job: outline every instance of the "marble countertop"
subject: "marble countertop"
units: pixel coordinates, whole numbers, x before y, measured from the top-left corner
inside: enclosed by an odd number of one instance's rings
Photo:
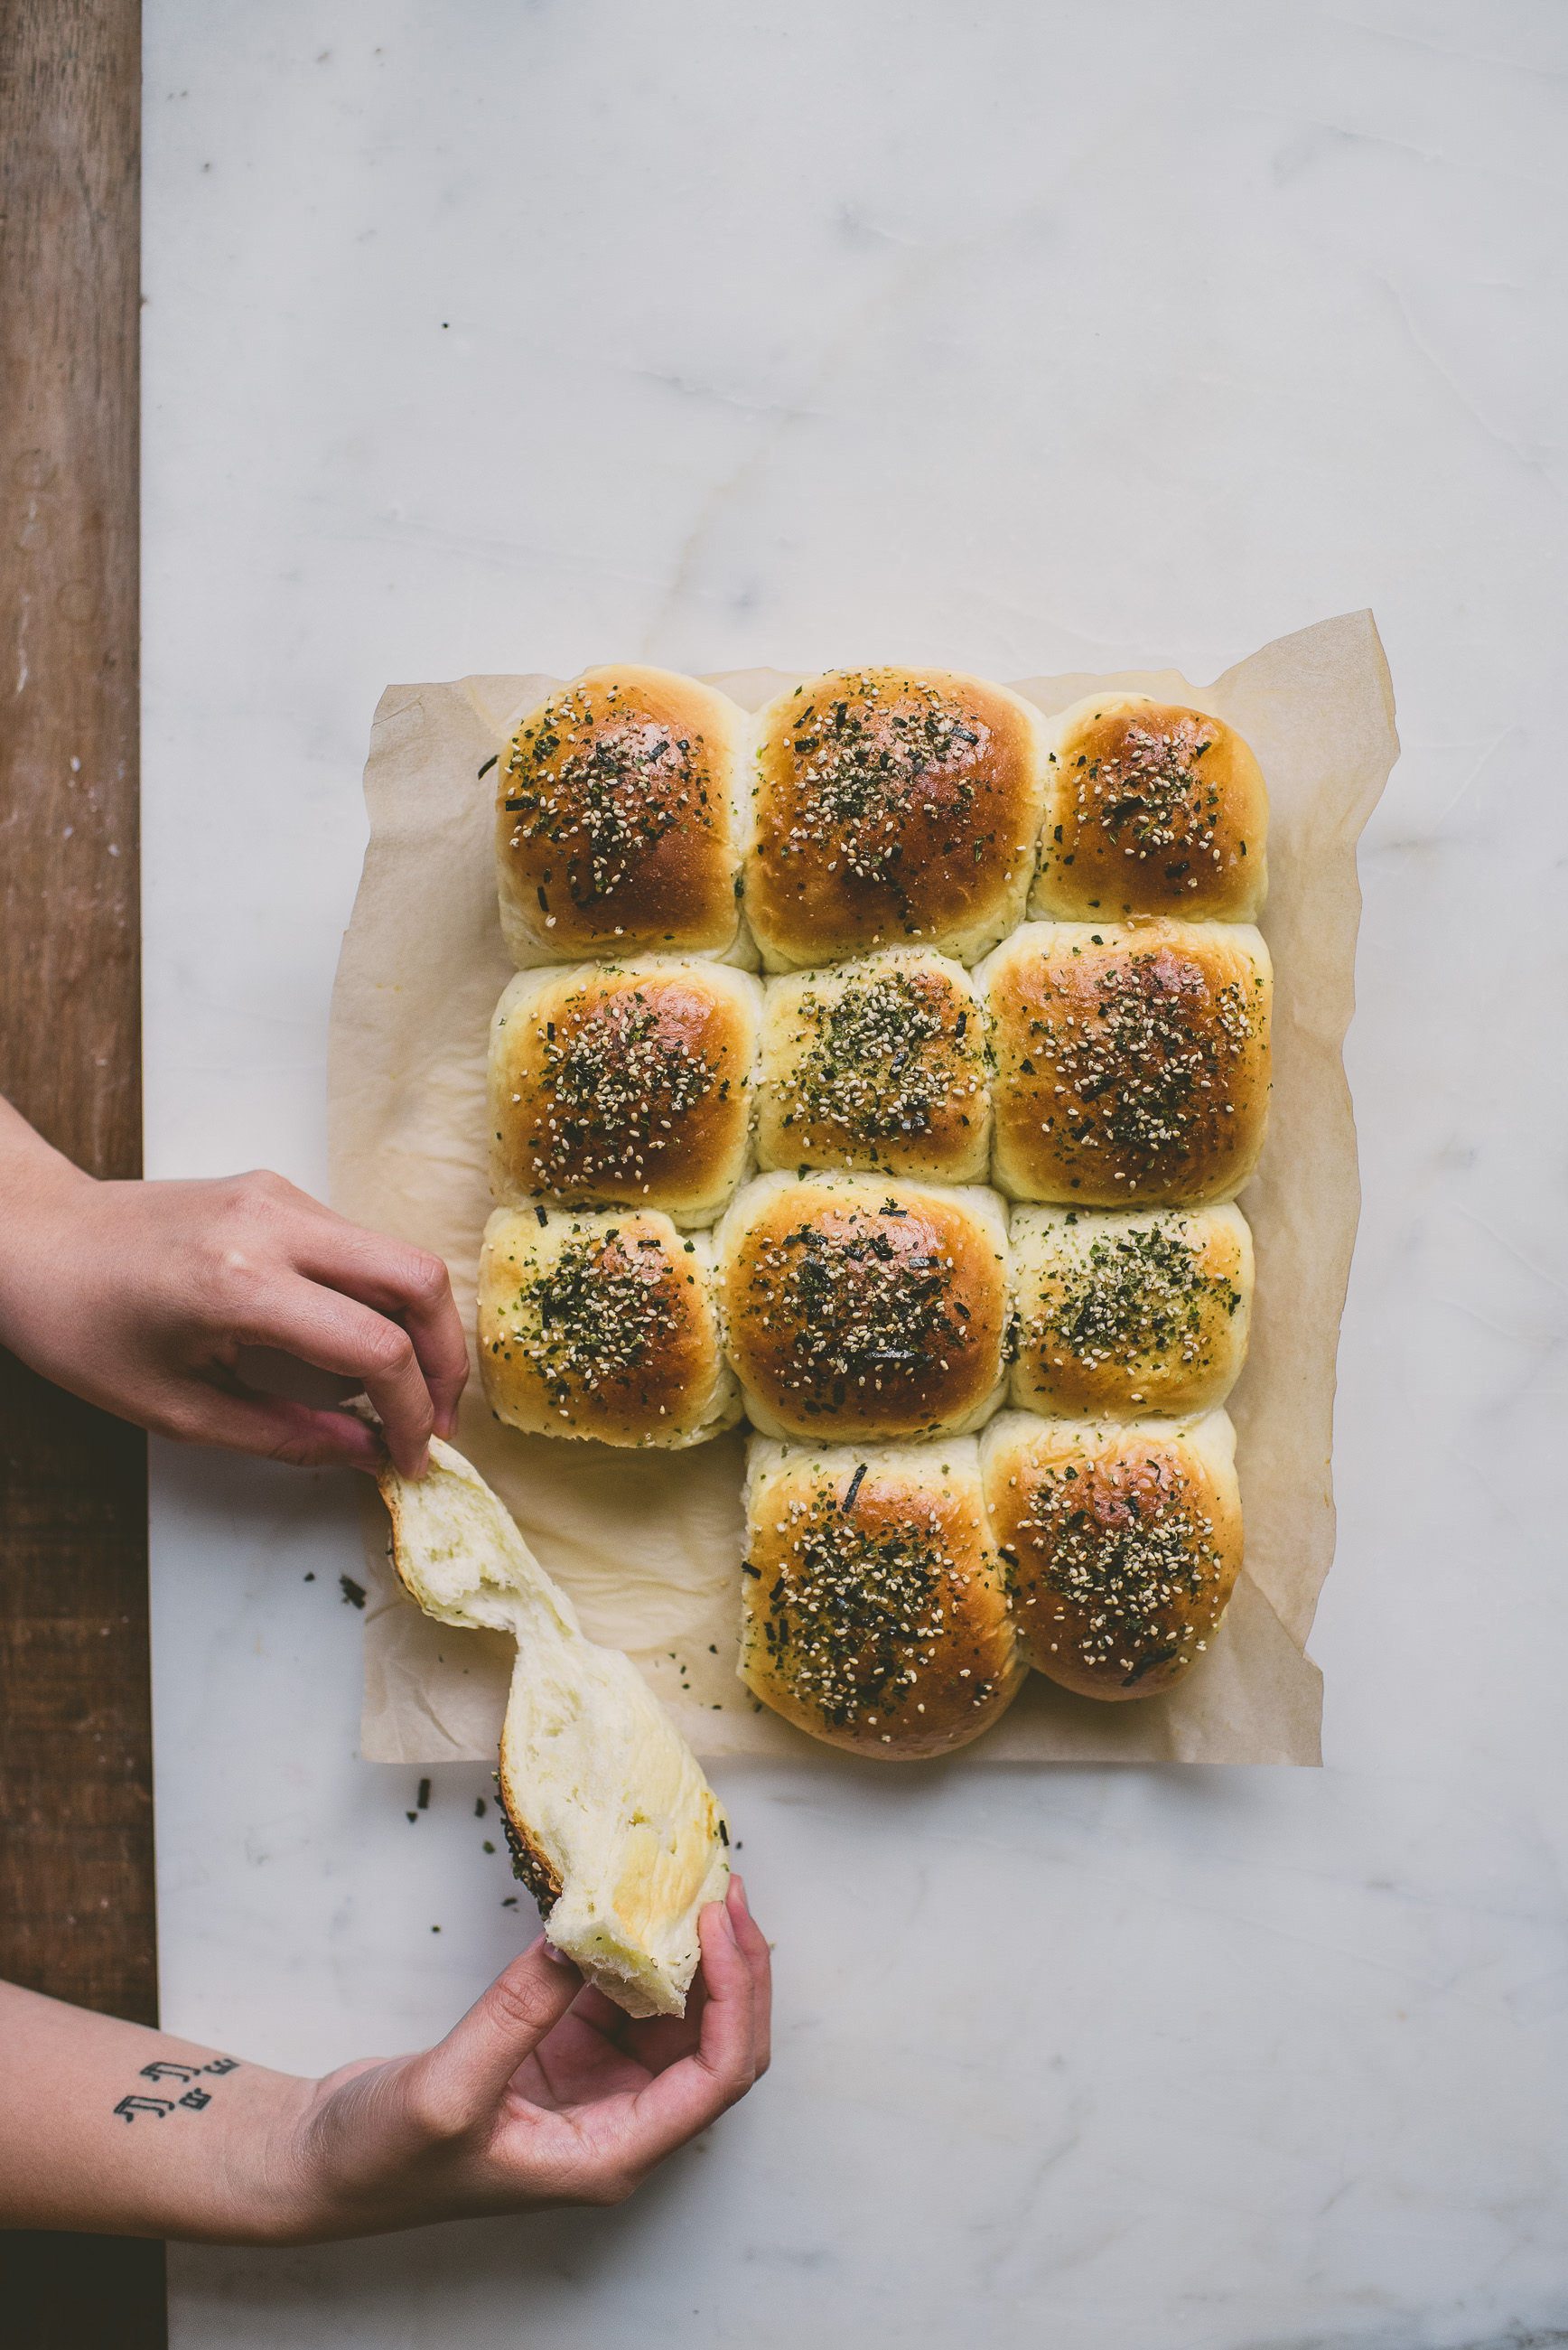
[[[1552,731],[1563,635],[1563,238],[1568,18],[1544,0],[1364,0],[1355,14],[1190,0],[673,6],[372,8],[365,0],[281,0],[247,12],[151,0],[146,12],[145,800],[148,1160],[154,1174],[269,1164],[323,1190],[327,1003],[365,837],[358,773],[386,681],[638,658],[697,669],[936,659],[998,676],[1171,661],[1202,680],[1279,633],[1369,603],[1391,659],[1406,753],[1364,843],[1360,1009],[1349,1040],[1366,1198],[1341,1354],[1338,1557],[1311,1643],[1327,1678],[1324,1771],[720,1767],[756,1908],[778,1942],[778,2056],[766,2084],[628,2206],[284,2254],[182,2249],[171,2260],[175,2345],[436,2350],[993,2344],[1000,2350],[1445,2350],[1568,2338],[1568,1865],[1561,1462],[1564,1326],[1563,788]],[[504,1857],[483,1852],[482,1767],[441,1771],[422,1814],[409,1774],[357,1758],[359,1620],[337,1586],[358,1558],[347,1481],[157,1450],[153,1596],[162,1982],[167,2022],[277,2064],[311,2068],[439,2033],[517,1944]]]

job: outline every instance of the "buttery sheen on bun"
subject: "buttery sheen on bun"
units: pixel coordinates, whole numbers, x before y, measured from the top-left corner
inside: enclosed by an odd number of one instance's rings
[[[875,669],[833,672],[807,681],[766,707],[757,721],[756,770],[745,887],[748,920],[770,972],[816,966],[890,944],[918,943],[972,963],[1023,917],[1044,806],[1046,759],[1044,723],[1033,707],[1002,687],[941,670]]]
[[[1242,1560],[1242,1522],[1233,1462],[1234,1431],[1227,1414],[1218,1410],[1189,1427],[1167,1419],[1122,1425],[1051,1420],[1010,1411],[991,1424],[981,1445],[991,1532],[1008,1573],[1016,1625],[1032,1664],[1061,1686],[1089,1697],[1117,1700],[1157,1695],[1180,1679],[1209,1646],[1223,1614]]]
[[[479,1270],[477,1323],[478,1354],[483,1392],[496,1419],[529,1432],[628,1446],[688,1447],[716,1435],[740,1419],[740,1397],[722,1353],[714,1299],[711,1243],[704,1232],[684,1240],[666,1215],[633,1211],[551,1212],[541,1207],[493,1213],[486,1227]]]
[[[1012,1398],[1016,1406],[1050,1416],[1132,1419],[1191,1416],[1223,1403],[1246,1360],[1254,1257],[1249,1228],[1236,1206],[1125,1212],[1042,1207],[1017,1207],[1010,1223],[1018,1352],[1012,1378]]]
[[[521,967],[591,956],[666,951],[753,959],[740,927],[739,806],[746,714],[720,692],[689,677],[647,667],[621,665],[589,670],[521,719],[497,764],[496,863],[502,927],[507,948]]]
[[[918,1760],[952,1752],[992,1726],[1012,1700],[1023,1677],[1002,1575],[988,1534],[977,1450],[971,1438],[930,1446],[865,1451],[805,1449],[753,1439],[750,1447],[740,1676],[764,1703],[814,1737],[879,1761]]]
[[[384,1460],[378,1481],[391,1520],[393,1567],[424,1612],[452,1627],[504,1632],[516,1641],[516,1659],[504,1725],[498,1777],[515,1872],[536,1899],[550,1939],[602,1992],[632,2017],[681,2013],[699,1958],[698,1918],[705,1903],[724,1899],[729,1871],[727,1819],[688,1748],[629,1659],[584,1638],[572,1603],[539,1565],[498,1498],[452,1447],[432,1439],[429,1471],[421,1481],[404,1479]]]
[[[1003,1350],[1009,1317],[1006,1229],[1002,1203],[989,1191],[860,1177],[774,1173],[759,1178],[741,1191],[716,1235],[725,1345],[742,1386],[747,1416],[765,1435],[814,1439],[905,1439],[971,1431],[997,1409],[1004,1394]]]
[[[1131,925],[1040,923],[1023,926],[975,973],[985,1000],[995,1063],[992,1180],[1012,1198],[1078,1205],[1172,1204],[1232,1198],[1252,1174],[1265,1136],[1271,1067],[1272,965],[1262,936],[1249,924],[1158,920]]]
[[[1137,692],[1090,696],[1055,719],[1049,798],[1030,911],[1036,917],[1082,920],[1142,914],[1252,921],[1261,911],[1266,892],[1267,791],[1255,757],[1241,737],[1218,719]]]
[[[772,979],[765,985],[756,1155],[763,1169],[869,1169],[894,1175],[955,1183],[983,1181],[990,1163],[991,1116],[983,1014],[969,974],[961,964],[927,950],[895,949],[823,971]]]
[[[514,1205],[542,1195],[576,1203],[626,1203],[666,1211],[682,1223],[710,1223],[728,1201],[748,1169],[754,1066],[762,1007],[762,984],[753,975],[701,959],[647,958],[627,962],[522,972],[504,991],[492,1023],[488,1074],[493,1196]]]

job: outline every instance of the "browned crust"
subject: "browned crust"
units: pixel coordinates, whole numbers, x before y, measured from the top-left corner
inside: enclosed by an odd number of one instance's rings
[[[1029,718],[1009,696],[979,680],[942,671],[888,669],[826,673],[776,708],[759,743],[754,834],[746,866],[747,911],[758,941],[799,962],[826,961],[876,945],[936,940],[964,932],[1002,909],[1021,863],[1032,856],[1044,811],[1044,781]],[[864,817],[823,813],[815,776],[842,768],[841,746],[857,725],[867,728],[877,755],[898,756],[909,733],[895,719],[923,725],[933,710],[952,713],[976,742],[954,741],[947,756],[913,775],[891,767]]]
[[[509,1020],[498,1054],[492,1097],[493,1129],[505,1170],[519,1190],[576,1202],[625,1201],[649,1209],[679,1208],[722,1191],[739,1179],[745,1155],[755,1022],[751,1006],[691,967],[666,973],[600,972],[560,981]],[[592,1062],[597,1055],[614,1065],[613,1116],[606,1115],[592,1085]],[[627,1076],[646,1061],[649,1082],[636,1086]]]
[[[729,1351],[742,1381],[792,1432],[814,1439],[915,1436],[975,1409],[1000,1380],[1007,1316],[1006,1278],[998,1243],[973,1216],[954,1205],[905,1191],[896,1199],[867,1183],[833,1189],[801,1183],[774,1191],[728,1250],[722,1275]],[[836,1287],[816,1281],[807,1269],[815,1261],[844,1268]],[[887,1348],[859,1347],[857,1334],[867,1327],[886,1328]],[[899,1284],[908,1303],[899,1313]]]
[[[619,1447],[668,1439],[692,1424],[711,1391],[720,1358],[717,1323],[706,1273],[659,1220],[629,1211],[616,1222],[613,1239],[594,1223],[582,1225],[595,1268],[617,1277],[634,1268],[645,1274],[657,1253],[658,1278],[644,1282],[650,1304],[666,1324],[629,1370],[596,1361],[591,1388],[586,1374],[548,1376],[558,1361],[541,1363],[527,1352],[514,1305],[518,1287],[531,1281],[538,1268],[523,1249],[492,1245],[482,1274],[477,1317],[479,1364],[486,1398],[498,1418],[532,1433],[590,1438]],[[518,1211],[517,1232],[525,1238],[527,1211]],[[645,1240],[657,1243],[657,1251],[641,1247]]]
[[[758,1143],[761,1162],[774,1167],[874,1170],[892,1176],[954,1181],[981,1180],[987,1164],[990,1107],[983,1014],[971,993],[940,967],[918,963],[901,969],[890,962],[826,969],[804,981],[779,983],[792,990],[759,1091]],[[910,1041],[907,1030],[893,1060],[860,1061],[836,1080],[823,1068],[834,1018],[829,997],[814,990],[849,976],[853,983],[874,984],[888,966],[921,1013],[940,1023],[940,1032]],[[898,1129],[898,1089],[921,1085],[918,1131]]]
[[[739,858],[732,812],[737,782],[729,704],[694,680],[631,666],[600,668],[556,691],[523,721],[496,768],[496,858],[503,888],[533,933],[561,959],[606,951],[723,950],[737,933]]]
[[[1110,1428],[1088,1448],[1045,1424],[1025,1442],[999,1446],[985,1466],[987,1503],[992,1534],[1005,1565],[1019,1634],[1032,1665],[1060,1685],[1085,1696],[1115,1701],[1142,1699],[1170,1688],[1201,1658],[1222,1616],[1242,1561],[1241,1517],[1193,1449],[1176,1438],[1160,1440],[1133,1428]]]
[[[1189,1320],[1183,1319],[1180,1339],[1161,1349],[1132,1345],[1086,1357],[1063,1326],[1064,1299],[1082,1278],[1081,1259],[1063,1249],[1057,1257],[1039,1262],[1015,1249],[1018,1370],[1014,1391],[1035,1407],[1067,1418],[1111,1413],[1125,1418],[1178,1417],[1220,1402],[1243,1360],[1248,1305],[1241,1291],[1241,1249],[1234,1231],[1225,1224],[1205,1224],[1194,1243],[1189,1225],[1174,1215],[1168,1229],[1194,1264],[1202,1285],[1193,1292]]]
[[[1161,920],[1138,927],[1057,932],[1044,952],[1002,951],[990,985],[988,1009],[997,1068],[993,1097],[997,1165],[1012,1189],[1039,1201],[1104,1206],[1183,1204],[1222,1196],[1245,1178],[1260,1149],[1269,1105],[1272,985],[1243,948]]]
[[[560,1873],[523,1819],[518,1800],[503,1768],[495,1775],[502,1800],[502,1825],[512,1857],[513,1877],[524,1883],[538,1906],[543,1918],[546,1918],[565,1888]]]
[[[1262,774],[1248,743],[1223,722],[1192,709],[1138,698],[1111,697],[1068,727],[1057,743],[1040,858],[1041,898],[1068,916],[1165,913],[1189,919],[1222,918],[1251,904],[1266,845],[1269,800]]]
[[[766,1479],[753,1503],[744,1576],[747,1619],[742,1635],[742,1678],[773,1710],[815,1738],[877,1761],[921,1760],[953,1752],[990,1728],[1012,1700],[1023,1674],[999,1560],[987,1539],[979,1476],[957,1475],[944,1487],[914,1467],[870,1465],[844,1513],[855,1478],[805,1464]],[[803,1563],[803,1529],[809,1525],[829,1543],[851,1528],[858,1544],[898,1546],[929,1540],[947,1563],[935,1570],[923,1605],[918,1598],[902,1617],[912,1632],[846,1648],[840,1611],[831,1615],[825,1638],[836,1646],[826,1691],[812,1677],[814,1596],[821,1586]],[[806,1502],[808,1516],[790,1516],[791,1499]],[[867,1579],[875,1587],[878,1570],[873,1560]]]

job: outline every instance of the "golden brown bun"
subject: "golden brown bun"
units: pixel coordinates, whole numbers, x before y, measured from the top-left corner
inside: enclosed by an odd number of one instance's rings
[[[983,1015],[968,973],[955,962],[925,950],[892,950],[826,970],[771,980],[766,983],[758,1107],[757,1160],[763,1169],[856,1168],[951,1183],[981,1182],[990,1168],[991,1117]]]
[[[528,1432],[629,1446],[686,1447],[718,1434],[740,1418],[739,1392],[722,1358],[714,1299],[711,1247],[706,1233],[684,1240],[666,1216],[634,1211],[552,1212],[540,1209],[498,1210],[487,1222],[479,1272],[477,1333],[482,1384],[495,1418]]]
[[[1114,1700],[1152,1696],[1181,1679],[1211,1642],[1242,1561],[1242,1521],[1233,1463],[1234,1430],[1222,1410],[1185,1428],[1167,1419],[1126,1425],[1045,1420],[1028,1414],[1004,1413],[987,1430],[981,1448],[991,1531],[1007,1571],[1018,1630],[1031,1662],[1053,1680],[1083,1695]]]
[[[1236,1206],[1125,1213],[1019,1206],[1011,1217],[1010,1236],[1017,1321],[1017,1357],[1012,1378],[1012,1401],[1023,1409],[1067,1418],[1104,1416],[1124,1419],[1192,1416],[1222,1404],[1246,1360],[1254,1258],[1249,1229]]]
[[[1256,759],[1243,739],[1220,720],[1141,694],[1116,693],[1081,700],[1056,718],[1046,816],[1029,912],[1035,917],[1082,920],[1144,914],[1250,921],[1261,911],[1266,892],[1267,791]]]
[[[1251,1174],[1264,1139],[1269,1095],[1272,968],[1263,939],[1251,925],[1158,921],[1134,925],[1031,924],[1005,942],[975,976],[985,999],[995,1064],[992,1180],[1012,1198],[1077,1205],[1171,1204],[1232,1198]]]
[[[540,1195],[582,1204],[623,1202],[668,1211],[684,1224],[711,1222],[746,1173],[763,988],[755,976],[698,959],[643,958],[631,962],[520,972],[503,993],[492,1023],[489,1064],[491,1189],[498,1202],[520,1205]]]
[[[888,944],[921,943],[971,963],[1022,918],[1044,806],[1046,748],[1044,723],[1033,707],[1003,688],[950,671],[883,668],[827,673],[779,698],[760,714],[752,837],[746,863],[746,911],[767,970],[816,966]]]
[[[692,678],[633,664],[591,669],[522,719],[497,764],[496,860],[502,925],[508,949],[521,967],[611,952],[734,952],[740,935],[739,809],[747,719],[736,704]]]
[[[725,1343],[744,1390],[746,1415],[764,1433],[778,1437],[903,1439],[964,1432],[981,1425],[1004,1397],[1003,1347],[1009,1317],[1004,1210],[994,1194],[981,1189],[923,1186],[888,1178],[763,1175],[740,1193],[716,1235]]]
[[[941,1445],[875,1451],[814,1450],[754,1439],[748,1447],[748,1554],[742,1575],[742,1679],[764,1703],[815,1738],[883,1761],[926,1759],[970,1742],[1000,1717],[1022,1684],[1023,1670],[1000,1566],[988,1536],[977,1450],[973,1439],[947,1439]]]

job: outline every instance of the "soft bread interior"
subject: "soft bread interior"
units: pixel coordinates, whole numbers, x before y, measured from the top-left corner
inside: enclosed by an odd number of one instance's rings
[[[459,1452],[432,1439],[429,1473],[416,1482],[385,1464],[378,1479],[392,1521],[392,1561],[401,1582],[426,1613],[455,1627],[506,1631],[517,1640],[517,1655],[502,1738],[500,1782],[521,1876],[537,1898],[551,1940],[628,2015],[680,2014],[699,1960],[698,1916],[704,1903],[723,1898],[728,1874],[728,1824],[697,1762],[628,1658],[585,1638],[570,1601],[538,1565],[504,1505]]]

